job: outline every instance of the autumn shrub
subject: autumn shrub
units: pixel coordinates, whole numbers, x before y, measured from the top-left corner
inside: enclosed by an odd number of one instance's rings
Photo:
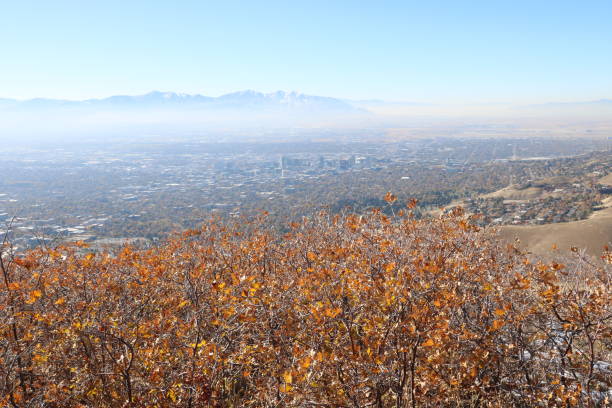
[[[211,221],[198,230],[188,231],[155,248],[142,250],[126,247],[115,253],[88,253],[84,245],[35,250],[17,257],[5,250],[1,266],[3,278],[0,301],[0,406],[25,407],[373,407],[471,407],[606,406],[612,395],[612,342],[611,266],[577,256],[563,264],[536,262],[469,223],[458,210],[437,220],[414,220],[409,210],[392,217],[375,210],[367,215],[329,215],[324,212],[290,225],[290,232],[280,236],[267,227],[265,216],[230,224]]]

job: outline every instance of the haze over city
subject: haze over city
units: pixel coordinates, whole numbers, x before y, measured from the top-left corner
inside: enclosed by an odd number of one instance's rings
[[[133,132],[135,138],[147,134],[190,133],[221,129],[316,127],[353,128],[401,128],[445,123],[452,126],[466,120],[473,126],[496,125],[556,129],[573,125],[577,133],[609,128],[612,115],[612,54],[609,50],[612,30],[607,18],[612,10],[609,1],[593,1],[583,5],[572,1],[495,3],[480,1],[465,5],[454,2],[433,3],[390,1],[375,3],[345,1],[294,3],[281,2],[135,1],[84,2],[61,0],[50,3],[45,1],[4,2],[0,7],[0,54],[0,139],[11,144],[11,134],[31,140],[86,137],[101,133]]]

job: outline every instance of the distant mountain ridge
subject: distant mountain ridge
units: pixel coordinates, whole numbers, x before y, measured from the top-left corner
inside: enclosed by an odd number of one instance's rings
[[[612,99],[603,98],[605,99],[591,100],[586,101],[564,102],[557,102],[539,103],[520,106],[523,108],[541,108],[552,107],[567,108],[578,107],[601,106],[612,106]]]
[[[309,95],[296,92],[277,91],[270,93],[264,93],[251,90],[246,90],[213,97],[197,94],[191,94],[155,91],[140,95],[116,95],[105,98],[80,100],[79,101],[44,98],[38,98],[26,100],[0,99],[0,109],[14,108],[18,109],[39,108],[157,108],[202,108],[225,109],[240,109],[244,108],[259,109],[281,108],[294,110],[335,111],[355,112],[362,110],[349,103],[338,98]]]
[[[104,98],[96,98],[80,100],[69,100],[49,98],[37,98],[22,100],[7,98],[0,98],[0,111],[13,108],[19,110],[31,108],[132,108],[199,108],[222,109],[236,109],[247,108],[255,110],[259,109],[281,108],[293,110],[363,112],[369,107],[402,105],[403,106],[435,106],[430,103],[388,101],[376,99],[364,100],[354,100],[304,94],[293,91],[289,92],[281,91],[266,93],[250,90],[244,90],[213,97],[200,94],[154,91],[139,95],[115,95]],[[526,105],[516,105],[518,109],[564,108],[596,106],[608,107],[612,105],[612,98],[587,101],[538,103]]]

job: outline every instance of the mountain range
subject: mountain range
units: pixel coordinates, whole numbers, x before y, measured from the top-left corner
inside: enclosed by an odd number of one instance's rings
[[[218,97],[213,97],[197,94],[190,94],[154,91],[143,95],[117,95],[99,99],[89,99],[77,101],[57,99],[38,98],[26,100],[0,99],[0,109],[8,109],[27,110],[40,108],[45,109],[109,109],[150,108],[171,109],[177,108],[184,109],[210,109],[233,110],[239,109],[260,110],[278,110],[324,112],[335,112],[356,113],[363,110],[343,100],[334,98],[301,94],[302,93],[278,91],[271,93],[265,93],[249,90],[226,94]]]
[[[204,95],[154,91],[141,95],[117,95],[99,99],[73,100],[38,98],[26,100],[0,98],[0,139],[14,144],[18,140],[79,140],[85,137],[105,138],[109,135],[129,136],[134,135],[158,135],[163,138],[169,135],[198,134],[208,131],[237,130],[246,134],[265,129],[323,128],[354,129],[410,128],[416,126],[438,126],[442,121],[469,120],[478,127],[497,119],[515,124],[517,120],[543,120],[547,123],[554,121],[596,120],[609,122],[612,115],[612,99],[585,102],[530,105],[499,104],[463,105],[398,102],[379,100],[351,100],[280,91],[269,93],[247,90],[214,97]]]
[[[367,100],[353,100],[303,94],[294,91],[290,92],[280,91],[269,93],[264,93],[252,90],[245,90],[214,97],[198,94],[154,91],[140,95],[116,95],[104,98],[79,100],[73,100],[42,98],[23,100],[0,98],[0,110],[11,110],[26,111],[40,109],[112,110],[117,109],[155,109],[172,110],[176,109],[185,110],[238,110],[247,109],[252,112],[265,111],[285,110],[290,112],[335,113],[365,113],[368,109],[386,106],[401,106],[408,107],[439,106],[431,103],[399,102],[393,102],[375,99]],[[533,109],[602,107],[607,108],[612,106],[612,99],[599,99],[601,100],[570,102],[554,102],[514,106],[519,109]]]

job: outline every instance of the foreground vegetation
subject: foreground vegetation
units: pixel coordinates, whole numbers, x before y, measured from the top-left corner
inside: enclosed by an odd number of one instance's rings
[[[82,247],[41,248],[17,258],[4,246],[0,298],[0,406],[27,407],[112,407],[125,406],[298,407],[577,406],[606,406],[612,395],[612,305],[610,256],[605,255],[601,265],[577,256],[564,264],[531,262],[514,248],[504,246],[465,220],[459,209],[437,220],[418,220],[410,215],[415,203],[393,217],[376,210],[367,216],[318,214],[293,225],[283,237],[267,228],[265,216],[246,222],[229,224],[211,221],[198,230],[188,231],[155,248],[141,251],[126,247],[116,254],[87,252]]]

